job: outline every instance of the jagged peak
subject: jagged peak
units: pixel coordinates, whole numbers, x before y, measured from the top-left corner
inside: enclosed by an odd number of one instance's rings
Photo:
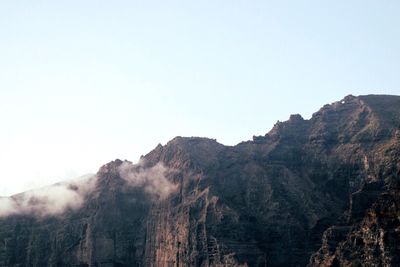
[[[338,112],[346,110],[349,111],[354,110],[360,107],[361,106],[365,105],[361,100],[360,98],[352,95],[347,95],[342,99],[338,101],[336,101],[330,104],[326,104],[318,111],[313,114],[311,119],[314,119],[324,115],[328,113],[334,112]]]
[[[159,145],[150,152],[141,158],[146,166],[152,166],[160,162],[162,162],[168,166],[172,167],[181,166],[189,164],[202,164],[213,159],[217,153],[225,147],[224,145],[219,143],[214,139],[199,137],[187,137],[177,136],[171,140],[165,145]]]
[[[313,114],[313,117],[319,115],[325,111],[338,110],[352,108],[356,108],[362,106],[367,106],[373,110],[380,109],[389,109],[391,105],[400,104],[400,96],[392,95],[373,95],[375,94],[355,96],[351,94],[349,94],[342,99],[338,101],[332,102],[334,103],[324,105],[319,111]]]
[[[289,121],[294,122],[304,121],[304,118],[299,114],[293,114],[291,115],[290,116]]]
[[[294,131],[303,130],[307,124],[309,120],[305,120],[300,114],[291,114],[288,120],[282,122],[278,120],[274,125],[272,129],[264,136],[267,137],[277,138],[283,134],[290,135],[290,132]],[[262,139],[258,138],[257,141],[261,140]]]
[[[381,136],[389,136],[396,131],[395,127],[400,128],[400,97],[387,95],[369,95],[355,96],[350,94],[346,96],[341,100],[323,106],[318,112],[314,113],[310,120],[305,120],[298,114],[291,115],[287,121],[278,121],[273,127],[265,136],[268,139],[257,137],[252,141],[263,142],[271,138],[275,140],[287,137],[300,136],[310,130],[313,137],[323,135],[330,133],[334,134],[339,128],[344,131],[344,135],[348,132],[363,132],[369,128],[367,135],[374,140]],[[331,125],[330,129],[326,128],[327,123]],[[363,136],[364,140],[367,136]]]
[[[163,151],[174,150],[190,150],[196,147],[202,146],[209,147],[222,147],[225,145],[218,143],[216,139],[207,138],[203,137],[186,137],[178,136],[167,142],[167,144],[165,145],[158,144],[156,148],[154,148],[151,152],[144,156],[141,157],[143,158],[147,158],[151,155],[158,154],[162,153]]]
[[[99,169],[98,174],[101,174],[116,173],[118,172],[118,168],[124,163],[133,163],[125,159],[124,161],[123,161],[119,159],[116,159],[112,161],[106,164],[105,164]]]
[[[357,98],[357,97],[351,94],[350,94],[346,96],[340,101],[351,101]]]
[[[177,136],[168,142],[166,146],[173,145],[194,145],[203,143],[204,144],[216,144],[223,145],[219,143],[218,143],[216,139],[212,139],[210,138],[193,136],[191,137],[187,137]]]

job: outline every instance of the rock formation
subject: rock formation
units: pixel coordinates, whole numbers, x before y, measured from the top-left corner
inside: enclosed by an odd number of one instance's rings
[[[89,187],[86,182],[67,186],[81,198],[79,205],[66,205],[62,212],[45,213],[27,208],[47,200],[22,194],[7,199],[8,206],[15,207],[11,213],[0,212],[0,266],[166,266],[400,266],[400,191],[400,97],[370,95],[357,97],[348,96],[342,100],[323,107],[308,120],[293,114],[288,121],[277,123],[270,132],[234,146],[225,146],[211,139],[176,137],[165,145],[159,145],[136,164],[117,160],[102,166]]]

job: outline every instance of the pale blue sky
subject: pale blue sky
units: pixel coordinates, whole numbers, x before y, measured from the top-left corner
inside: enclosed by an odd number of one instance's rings
[[[372,93],[400,94],[400,1],[394,1],[162,1],[29,1],[8,0],[0,2],[0,158],[1,178],[0,196],[91,172],[96,172],[99,166],[116,158],[136,160],[160,143],[164,144],[175,136],[207,136],[229,145],[267,133],[277,120],[285,120],[293,113],[299,113],[308,118],[323,105],[340,99],[350,93],[355,95]]]

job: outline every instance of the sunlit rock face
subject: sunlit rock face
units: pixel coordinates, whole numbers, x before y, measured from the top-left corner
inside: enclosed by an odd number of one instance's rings
[[[64,184],[61,191],[42,189],[41,194],[31,192],[0,200],[0,266],[255,266],[399,266],[400,232],[399,190],[400,150],[400,96],[348,96],[342,100],[323,107],[308,120],[293,114],[287,122],[278,122],[268,134],[234,146],[225,146],[211,139],[176,137],[164,146],[160,145],[142,158],[138,164],[117,160],[102,166],[96,176],[79,183]],[[64,202],[55,197],[54,192],[64,192]]]

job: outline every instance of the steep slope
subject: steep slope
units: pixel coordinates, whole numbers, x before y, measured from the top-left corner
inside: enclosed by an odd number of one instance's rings
[[[398,199],[400,119],[400,96],[348,96],[342,100],[323,107],[308,120],[293,114],[288,121],[277,123],[269,133],[232,147],[223,145],[211,139],[177,137],[164,146],[160,145],[142,158],[139,164],[135,165],[117,160],[103,166],[95,177],[95,183],[89,189],[81,190],[85,185],[74,186],[71,190],[79,192],[83,201],[79,207],[69,206],[61,214],[13,213],[0,219],[0,266],[307,266],[347,266],[357,262],[362,266],[368,266],[369,262],[379,262],[396,267],[399,246],[398,225]]]
[[[350,206],[347,218],[338,225],[331,226],[323,235],[323,243],[321,247],[312,257],[309,266],[400,266],[400,179],[400,131],[397,129],[392,139],[375,152],[375,157],[379,159],[380,163],[379,174],[383,177],[376,182],[372,182],[363,186],[360,190],[352,194],[350,200]]]

